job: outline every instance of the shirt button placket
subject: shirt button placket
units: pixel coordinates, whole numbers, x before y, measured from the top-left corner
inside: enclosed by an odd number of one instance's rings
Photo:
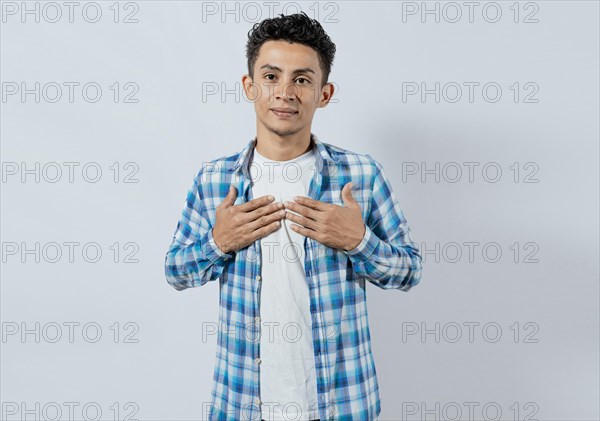
[[[317,365],[317,377],[323,377],[326,384],[327,384],[327,379],[324,372],[325,368],[323,362],[322,364],[323,356],[320,344],[315,351],[316,357],[322,362]],[[307,246],[305,249],[307,260],[307,276],[311,277],[312,273],[313,251],[309,244],[308,238],[307,240],[306,238]],[[322,400],[325,406],[329,405],[327,395],[318,394],[317,398],[320,405]],[[320,322],[320,316],[316,308],[311,301],[311,312],[313,316],[317,319],[317,322]],[[320,331],[317,337],[317,341],[321,343],[320,335]],[[313,293],[315,294],[318,292],[314,291]]]
[[[261,415],[261,411],[260,406],[263,403],[260,399],[260,382],[259,365],[261,361],[260,357],[257,356],[260,355],[260,344],[258,340],[255,346],[257,349],[255,361],[256,365],[256,374],[258,377],[256,384],[256,398],[255,402],[258,407],[258,414]],[[260,283],[258,283],[256,291],[257,297],[255,301],[256,308],[254,321],[257,329],[260,329],[260,321],[261,319],[259,315],[260,313]],[[261,251],[260,244],[257,244],[257,253],[258,257],[257,262],[259,262],[257,265],[257,272],[261,274],[261,267],[260,263],[261,255]],[[260,274],[255,275],[255,281],[259,282],[263,279]]]

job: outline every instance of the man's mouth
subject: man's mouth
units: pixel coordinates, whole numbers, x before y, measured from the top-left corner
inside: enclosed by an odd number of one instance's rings
[[[271,110],[275,115],[279,117],[288,118],[296,115],[299,112],[292,110],[272,109]]]

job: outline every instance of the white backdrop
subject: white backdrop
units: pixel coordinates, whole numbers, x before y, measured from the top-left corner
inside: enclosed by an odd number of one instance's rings
[[[241,77],[246,72],[245,43],[253,22],[280,13],[295,13],[297,6],[319,20],[338,47],[330,79],[338,89],[332,104],[316,112],[312,130],[323,141],[372,156],[383,164],[425,259],[422,282],[408,293],[380,290],[369,284],[369,317],[382,403],[381,420],[518,420],[599,420],[598,309],[599,9],[597,1],[475,2],[329,2],[325,3],[153,1],[99,2],[2,2],[1,41],[1,243],[1,419],[91,419],[96,419],[184,420],[201,419],[210,396],[217,336],[209,333],[218,316],[218,282],[178,293],[165,282],[163,262],[188,190],[203,162],[240,150],[256,133],[254,106],[242,96]]]

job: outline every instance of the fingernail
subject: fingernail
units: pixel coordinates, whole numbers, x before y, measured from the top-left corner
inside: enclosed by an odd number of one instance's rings
[[[269,195],[268,198],[270,201],[274,200],[274,196],[273,195]]]

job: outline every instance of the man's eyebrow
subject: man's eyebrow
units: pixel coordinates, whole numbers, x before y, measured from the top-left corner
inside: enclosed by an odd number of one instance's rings
[[[311,73],[315,74],[315,73],[311,68],[307,67],[303,68],[297,69],[292,72],[292,74],[307,73]],[[269,64],[266,64],[260,67],[261,70],[264,69],[281,72],[282,71],[278,66],[274,66]]]

